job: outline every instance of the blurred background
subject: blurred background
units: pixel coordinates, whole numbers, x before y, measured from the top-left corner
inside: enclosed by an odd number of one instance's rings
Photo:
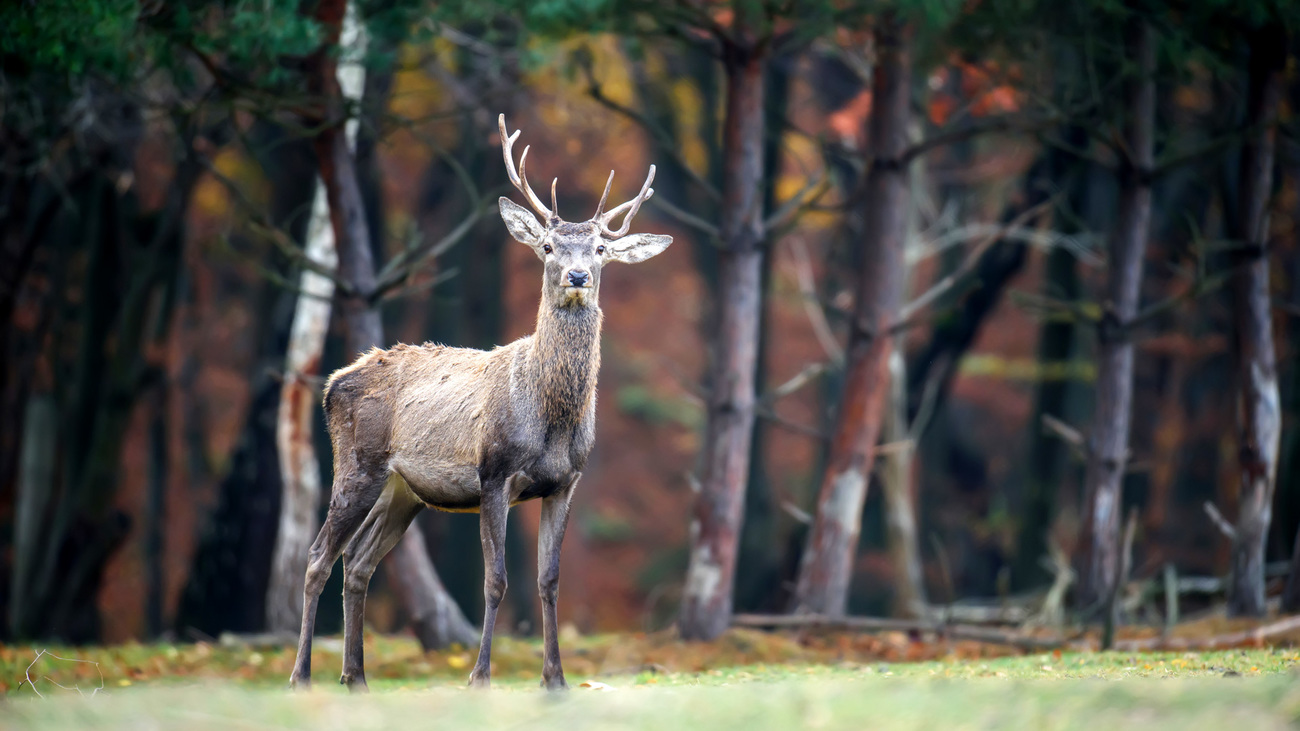
[[[589,217],[613,168],[615,199],[631,199],[653,163],[655,193],[632,228],[675,237],[667,252],[637,267],[609,266],[600,298],[605,317],[596,445],[578,491],[563,556],[559,617],[581,632],[660,630],[680,621],[684,637],[713,637],[735,612],[921,616],[966,607],[972,621],[1018,608],[1071,606],[1086,618],[1108,601],[1129,621],[1155,618],[1160,577],[1233,577],[1203,590],[1249,615],[1283,592],[1300,514],[1295,418],[1300,407],[1300,275],[1296,64],[1291,3],[991,0],[544,2],[45,0],[0,8],[0,572],[1,639],[44,637],[80,642],[296,631],[305,553],[329,497],[330,448],[318,402],[323,378],[367,344],[355,329],[365,313],[379,313],[369,340],[492,348],[533,331],[542,270],[532,251],[510,239],[495,207],[501,194],[522,203],[503,166],[496,116],[521,132],[536,190],[557,177],[559,214],[574,222]],[[477,516],[426,512],[416,523],[450,615],[482,616],[482,571]],[[511,511],[507,549],[510,584],[498,629],[524,636],[539,632],[535,585],[538,503]],[[428,609],[390,560],[373,582],[366,619],[378,632],[421,631]],[[321,632],[340,630],[338,569],[321,605]]]

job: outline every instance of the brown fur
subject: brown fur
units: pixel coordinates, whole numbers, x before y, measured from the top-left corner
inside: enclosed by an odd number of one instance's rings
[[[477,512],[482,479],[492,472],[511,474],[522,471],[531,479],[526,492],[510,496],[510,503],[546,496],[562,478],[582,469],[593,440],[601,313],[597,306],[543,307],[539,311],[537,333],[486,352],[426,343],[421,346],[400,344],[386,350],[372,349],[352,364],[331,374],[322,398],[337,463],[361,452],[400,475],[420,501],[431,508]]]

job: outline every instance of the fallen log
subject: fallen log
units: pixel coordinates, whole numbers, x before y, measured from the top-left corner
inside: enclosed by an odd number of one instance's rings
[[[1261,644],[1268,638],[1300,630],[1300,615],[1295,615],[1267,624],[1252,629],[1206,637],[1189,637],[1185,638],[1160,636],[1148,638],[1116,641],[1115,650],[1128,652],[1149,651],[1200,651]]]
[[[928,632],[950,639],[963,640],[1000,644],[1032,650],[1048,650],[1071,646],[1082,637],[1027,635],[1017,631],[957,624],[945,624],[926,621],[870,617],[833,617],[806,614],[785,615],[738,614],[733,617],[732,626],[763,628],[813,629],[817,628],[871,631]]]

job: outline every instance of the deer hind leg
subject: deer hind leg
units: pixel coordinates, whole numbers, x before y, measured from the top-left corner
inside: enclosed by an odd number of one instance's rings
[[[510,496],[521,491],[514,486],[515,481],[529,479],[520,471],[502,482],[494,480],[483,483],[480,507],[480,533],[485,569],[484,591],[485,608],[479,655],[469,680],[470,687],[485,688],[490,686],[490,659],[493,631],[498,609],[507,588],[507,578],[504,560],[504,544]]]
[[[389,475],[381,495],[370,510],[360,528],[347,546],[343,554],[344,582],[344,646],[343,669],[340,682],[354,692],[368,691],[364,673],[363,626],[365,600],[369,583],[380,561],[400,540],[414,518],[424,507],[402,478],[394,472]]]
[[[542,685],[549,690],[567,689],[560,659],[556,611],[559,581],[561,545],[564,537],[572,496],[581,473],[576,473],[564,489],[543,499],[538,540],[538,588],[542,606],[543,620],[544,658]]]
[[[310,549],[304,589],[304,607],[296,660],[290,680],[291,688],[310,688],[312,642],[319,597],[336,561],[381,494],[384,484],[384,475],[373,476],[360,471],[355,463],[345,464],[336,479],[329,510],[323,526]]]

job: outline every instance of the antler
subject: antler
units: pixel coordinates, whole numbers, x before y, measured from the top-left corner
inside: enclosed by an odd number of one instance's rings
[[[642,204],[653,196],[654,191],[650,186],[655,176],[655,166],[651,165],[646,179],[639,193],[635,198],[616,207],[607,212],[603,212],[611,188],[615,171],[611,172],[595,214],[591,220],[598,225],[603,236],[610,238],[618,238],[626,235],[630,229],[631,223]],[[626,209],[627,213],[620,228],[616,231],[609,229],[610,223]]]
[[[547,208],[539,197],[531,190],[526,177],[526,159],[530,146],[525,146],[519,162],[518,170],[515,168],[512,151],[513,144],[522,131],[518,130],[512,135],[507,135],[504,113],[499,115],[499,128],[502,144],[503,155],[509,178],[514,186],[526,197],[535,211],[548,223],[557,218],[555,211]],[[551,190],[552,208],[556,208],[556,186],[559,178],[553,180]]]

